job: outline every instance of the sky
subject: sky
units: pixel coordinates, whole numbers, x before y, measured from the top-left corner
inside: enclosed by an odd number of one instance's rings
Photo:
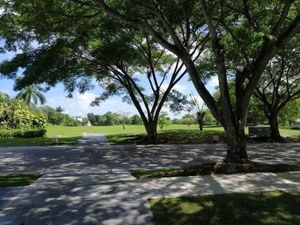
[[[90,103],[98,96],[103,92],[103,89],[97,85],[92,89],[88,91],[83,94],[79,94],[78,92],[73,93],[73,98],[67,98],[67,93],[65,92],[63,84],[59,84],[54,87],[44,94],[47,100],[46,104],[54,108],[60,106],[64,109],[64,112],[69,114],[72,116],[86,116],[87,113],[103,114],[109,111],[112,112],[125,112],[131,115],[137,114],[135,107],[122,101],[122,96],[115,96],[110,98],[105,102],[100,104],[100,106],[91,106]],[[187,74],[175,87],[175,89],[185,94],[193,93],[195,97],[198,96],[195,89],[193,85],[189,80]],[[13,89],[14,85],[14,81],[5,78],[0,76],[0,92],[4,92],[8,94],[12,97],[15,97],[17,93]],[[207,87],[210,92],[213,93],[218,83],[215,76],[212,80],[207,83]],[[7,53],[5,54],[0,54],[0,64],[4,60],[9,59],[13,57],[13,53]],[[166,107],[162,110],[168,112],[171,118],[179,117],[187,113],[185,112],[175,114],[167,111],[169,110]],[[0,48],[2,44],[3,46],[3,41],[0,40]],[[199,97],[199,102],[204,102]]]

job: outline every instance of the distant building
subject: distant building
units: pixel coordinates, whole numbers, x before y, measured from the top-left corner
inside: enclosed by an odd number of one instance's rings
[[[72,118],[80,123],[84,126],[92,126],[91,122],[86,118],[79,116],[76,116],[72,117]]]
[[[71,117],[77,121],[82,123],[83,122],[83,118],[79,116],[74,116],[76,117]]]

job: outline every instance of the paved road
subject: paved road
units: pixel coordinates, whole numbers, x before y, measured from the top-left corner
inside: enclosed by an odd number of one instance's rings
[[[0,173],[23,171],[21,172],[39,171],[46,174],[35,183],[25,188],[0,189],[0,224],[7,225],[32,225],[99,224],[121,225],[141,224],[150,225],[152,217],[147,200],[152,197],[190,195],[230,192],[242,192],[266,190],[299,188],[300,180],[300,173],[264,174],[233,175],[173,178],[166,178],[144,181],[137,181],[127,170],[131,168],[140,168],[163,167],[192,165],[214,160],[221,160],[225,153],[225,146],[220,144],[198,145],[118,146],[108,146],[103,136],[95,135],[86,135],[78,145],[71,147],[52,147],[6,148],[0,149]],[[249,157],[258,161],[300,163],[300,144],[271,144],[263,144],[249,145]]]
[[[90,138],[84,138],[89,141],[70,147],[22,147],[0,148],[0,172],[33,171],[38,171],[42,172],[75,169],[81,170],[90,168],[92,171],[96,166],[97,171],[101,169],[118,169],[143,168],[168,167],[194,165],[205,162],[210,161],[222,160],[226,153],[224,144],[181,145],[110,145],[92,142]],[[289,163],[293,164],[300,163],[300,143],[281,144],[271,143],[263,144],[248,144],[249,159],[257,161],[262,161],[272,163]]]

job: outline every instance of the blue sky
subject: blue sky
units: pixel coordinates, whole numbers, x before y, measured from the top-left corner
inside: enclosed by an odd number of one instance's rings
[[[90,106],[91,101],[100,94],[103,90],[99,86],[95,85],[95,88],[86,92],[87,93],[81,94],[75,92],[72,99],[66,97],[67,94],[64,90],[64,86],[61,84],[59,84],[53,88],[45,94],[47,100],[46,104],[52,107],[56,107],[61,106],[65,112],[73,116],[86,116],[87,113],[91,112],[97,114],[103,114],[109,111],[114,112],[126,112],[132,115],[137,113],[137,112],[133,105],[122,102],[122,96],[117,96],[109,98],[105,103],[103,103],[99,106],[94,107]],[[14,82],[13,80],[9,80],[5,78],[0,76],[0,91],[8,94],[13,98],[17,93],[13,90]],[[187,76],[179,82],[175,88],[176,89],[186,94],[193,93],[197,96],[196,92],[192,83],[189,81]],[[217,80],[218,79],[214,78],[206,85],[210,92],[213,92],[217,84]],[[13,53],[8,53],[4,54],[0,54],[0,63],[4,60],[13,57]],[[169,113],[171,117],[176,117],[180,116],[186,112],[176,115]],[[0,41],[0,48],[2,44],[3,46],[3,41]],[[164,107],[163,111],[168,111],[168,109]]]

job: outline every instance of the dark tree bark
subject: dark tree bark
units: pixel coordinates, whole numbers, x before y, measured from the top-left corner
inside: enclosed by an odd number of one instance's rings
[[[248,157],[246,149],[246,141],[244,129],[244,125],[242,124],[238,125],[234,125],[232,121],[231,122],[227,122],[223,125],[224,127],[227,139],[227,153],[225,161],[227,162],[234,163],[243,163],[247,161],[248,161]]]
[[[268,119],[271,131],[271,135],[270,137],[274,140],[279,142],[283,142],[284,140],[284,139],[280,134],[279,128],[278,125],[278,113],[275,111],[272,112],[272,113],[268,115]]]
[[[203,120],[198,120],[198,123],[200,131],[204,130],[203,129]]]
[[[157,144],[158,142],[157,125],[157,121],[152,120],[145,125],[145,126],[147,134],[147,143],[150,144]]]
[[[204,120],[205,116],[206,113],[201,111],[200,111],[196,113],[196,116],[198,124],[200,131],[204,130],[203,129]]]

